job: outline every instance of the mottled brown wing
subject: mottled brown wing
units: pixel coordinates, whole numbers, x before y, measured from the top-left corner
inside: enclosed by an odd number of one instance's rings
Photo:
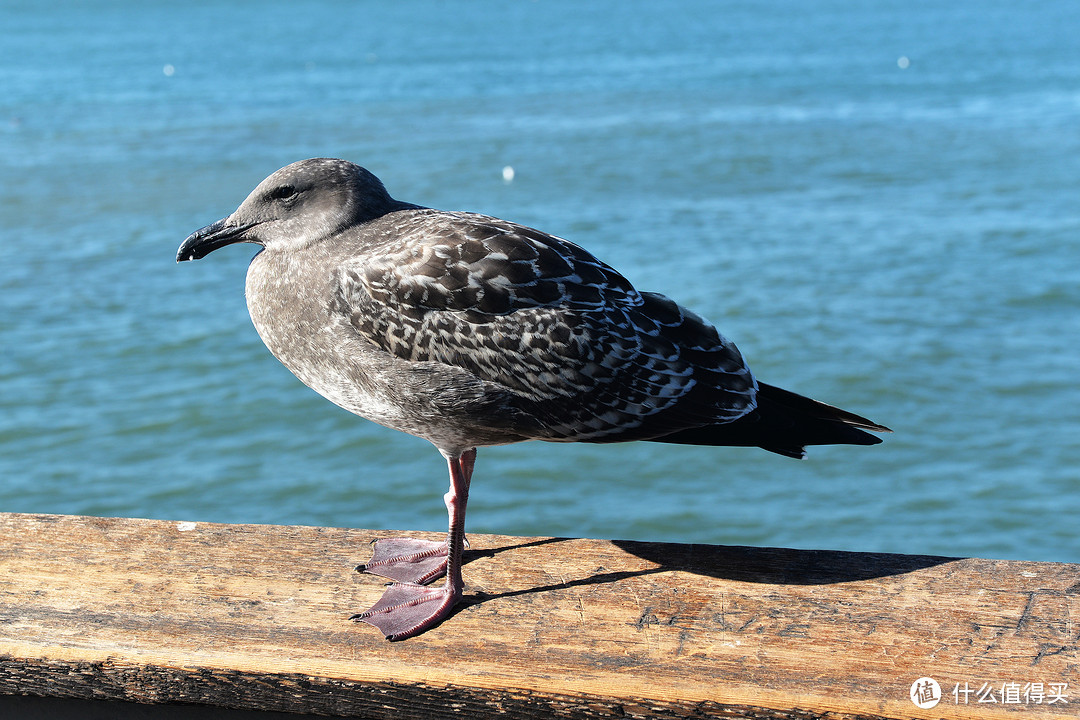
[[[546,438],[598,442],[655,437],[691,427],[733,420],[754,408],[755,383],[737,350],[710,325],[663,296],[637,292],[626,279],[577,245],[532,229],[481,215],[420,211],[393,229],[398,242],[376,258],[361,258],[340,269],[337,305],[358,333],[387,352],[405,360],[438,362],[458,367],[514,393],[518,406],[537,417],[548,430]]]

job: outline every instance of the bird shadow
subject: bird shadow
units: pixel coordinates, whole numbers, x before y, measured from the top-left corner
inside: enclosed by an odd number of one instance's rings
[[[657,543],[626,541],[613,541],[614,545],[628,553],[660,565],[665,570],[676,570],[728,580],[779,585],[820,585],[861,581],[899,575],[940,565],[960,559],[956,557],[822,550],[810,550],[768,547]]]
[[[463,606],[476,605],[489,600],[508,598],[568,588],[613,583],[626,579],[673,571],[743,582],[779,585],[824,585],[862,581],[900,575],[956,561],[956,557],[738,546],[660,543],[629,541],[612,541],[613,545],[626,553],[655,564],[650,568],[627,570],[600,566],[592,575],[556,583],[495,593],[468,594],[462,601]],[[574,541],[568,538],[545,538],[512,545],[466,551],[465,562],[523,549]]]

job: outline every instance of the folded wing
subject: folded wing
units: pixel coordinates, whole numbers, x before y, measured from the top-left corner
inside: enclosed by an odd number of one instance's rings
[[[404,226],[396,227],[396,242],[376,257],[361,257],[339,269],[336,309],[364,339],[402,360],[440,363],[460,369],[508,393],[515,405],[538,420],[537,439],[602,442],[657,438],[688,429],[730,422],[754,410],[757,385],[736,348],[704,320],[662,295],[637,292],[626,279],[577,245],[532,229],[486,216],[432,211],[412,213]]]

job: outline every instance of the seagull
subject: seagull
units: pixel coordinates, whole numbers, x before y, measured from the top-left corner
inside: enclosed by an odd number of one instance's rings
[[[288,165],[263,180],[232,214],[189,235],[178,249],[176,262],[199,259],[221,247],[244,242],[259,245],[246,275],[246,300],[253,324],[269,350],[304,383],[335,404],[363,418],[430,441],[448,462],[451,487],[444,497],[450,522],[446,542],[394,537],[377,541],[370,561],[356,569],[394,581],[374,606],[350,618],[372,624],[391,641],[413,637],[441,623],[461,598],[466,508],[477,448],[531,440],[601,443],[645,441],[699,445],[757,447],[792,458],[804,458],[806,445],[833,444],[875,445],[887,428],[857,415],[756,380],[736,346],[703,318],[661,294],[637,291],[627,279],[578,245],[535,229],[482,214],[443,211],[394,200],[377,177],[358,165],[340,159],[314,158]]]

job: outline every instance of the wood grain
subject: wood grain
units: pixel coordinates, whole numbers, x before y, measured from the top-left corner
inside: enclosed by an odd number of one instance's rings
[[[140,703],[194,703],[217,707],[371,718],[519,717],[970,718],[1080,716],[1079,641],[1080,565],[740,547],[472,535],[465,568],[466,601],[445,623],[415,639],[388,644],[375,629],[346,619],[380,597],[384,581],[352,570],[371,554],[367,543],[395,532],[328,528],[240,525],[0,513],[0,694],[123,700]],[[925,675],[937,680],[945,696],[937,707],[923,711],[908,699],[911,682]],[[1001,694],[1042,682],[1042,703]],[[1051,703],[1051,683],[1066,683],[1065,700]],[[976,692],[988,685],[999,702],[980,702]],[[972,693],[958,702],[952,691],[958,685]]]

